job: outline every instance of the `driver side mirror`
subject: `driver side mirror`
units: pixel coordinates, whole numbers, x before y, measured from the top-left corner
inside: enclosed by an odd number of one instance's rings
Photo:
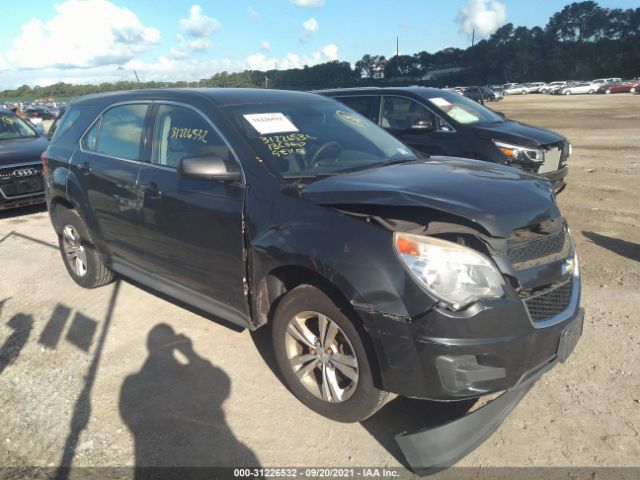
[[[427,132],[435,130],[435,126],[431,120],[421,119],[415,121],[409,130],[412,131],[416,131],[416,133],[421,132]]]
[[[216,180],[227,183],[231,183],[239,180],[241,177],[240,171],[232,171],[228,170],[227,165],[223,159],[216,155],[207,155],[203,156],[183,157],[178,164],[177,168],[178,174],[184,177],[198,179]]]

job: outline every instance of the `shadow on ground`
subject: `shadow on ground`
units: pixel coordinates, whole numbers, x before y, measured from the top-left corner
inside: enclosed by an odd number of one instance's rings
[[[126,378],[120,391],[120,414],[134,436],[135,450],[136,478],[145,478],[151,472],[145,467],[166,468],[194,468],[214,466],[260,466],[254,453],[236,438],[226,422],[222,404],[229,396],[231,384],[230,378],[225,372],[197,354],[188,336],[176,334],[168,324],[158,324],[149,332],[147,344],[149,354],[140,371]]]
[[[613,252],[628,259],[640,262],[640,244],[635,243],[593,232],[582,231],[583,235],[597,245]]]

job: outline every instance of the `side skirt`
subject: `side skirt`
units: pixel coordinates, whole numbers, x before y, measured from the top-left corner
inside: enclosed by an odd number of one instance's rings
[[[162,277],[117,258],[111,258],[111,268],[116,272],[154,290],[176,299],[203,311],[244,328],[251,328],[250,319],[241,312],[212,298],[208,297]]]

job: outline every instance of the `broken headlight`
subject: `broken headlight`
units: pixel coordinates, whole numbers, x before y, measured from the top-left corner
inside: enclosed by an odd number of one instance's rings
[[[473,249],[451,242],[432,237],[396,232],[394,236],[394,248],[402,262],[413,277],[429,292],[457,311],[482,298],[498,298],[504,295],[504,283],[502,275],[490,259]]]
[[[527,147],[515,145],[493,140],[493,142],[500,151],[508,158],[510,162],[520,160],[530,161],[542,164],[545,159],[545,151],[541,149],[532,149]]]

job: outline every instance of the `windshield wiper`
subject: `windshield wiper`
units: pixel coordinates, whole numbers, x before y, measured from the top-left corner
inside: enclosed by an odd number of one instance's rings
[[[308,174],[290,175],[282,175],[283,180],[284,179],[304,179],[321,178],[336,175],[340,173],[341,172],[323,172],[319,173]]]

